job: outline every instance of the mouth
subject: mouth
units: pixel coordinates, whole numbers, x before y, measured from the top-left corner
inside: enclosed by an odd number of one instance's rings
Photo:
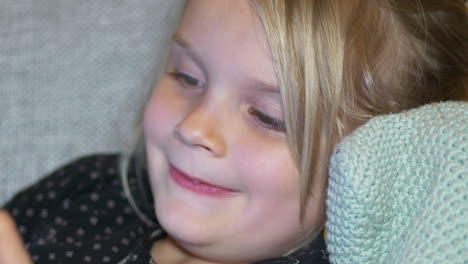
[[[178,185],[183,188],[198,194],[221,197],[231,195],[238,193],[238,191],[220,186],[209,183],[197,178],[188,175],[174,167],[172,164],[169,164],[169,172],[171,177],[174,181]]]

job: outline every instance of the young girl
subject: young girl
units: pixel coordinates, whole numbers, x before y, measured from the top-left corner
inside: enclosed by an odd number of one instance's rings
[[[28,253],[14,233],[14,223],[5,214],[1,215],[0,257],[5,263],[115,263],[328,263],[322,233],[325,221],[325,197],[327,182],[327,162],[334,146],[344,136],[373,116],[413,108],[430,102],[462,97],[463,79],[467,65],[467,20],[463,1],[352,0],[236,1],[189,0],[186,5],[181,23],[174,36],[167,71],[160,79],[147,103],[144,115],[142,143],[131,155],[99,155],[87,157],[71,163],[15,197],[6,208],[14,217]],[[118,177],[119,172],[124,175],[122,182]]]

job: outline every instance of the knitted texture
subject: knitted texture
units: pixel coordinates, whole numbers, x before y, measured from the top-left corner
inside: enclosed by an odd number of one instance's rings
[[[327,204],[328,208],[327,239],[331,262],[336,264],[355,263],[425,263],[468,263],[468,102],[448,102],[428,105],[402,113],[376,117],[355,131],[338,145],[330,161],[330,174]]]

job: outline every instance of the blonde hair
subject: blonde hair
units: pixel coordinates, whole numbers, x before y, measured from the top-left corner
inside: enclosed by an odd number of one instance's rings
[[[328,160],[336,143],[356,126],[377,115],[397,112],[431,102],[458,98],[462,94],[467,92],[462,80],[466,73],[468,63],[467,52],[467,17],[462,0],[318,0],[254,0],[252,5],[263,24],[281,92],[289,144],[294,159],[301,175],[301,207],[303,212],[313,184],[326,188]],[[149,226],[155,226],[154,221],[137,206],[128,183],[129,160],[133,156],[140,165],[135,166],[138,172],[145,164],[145,153],[140,130],[138,141],[134,148],[121,158],[121,176],[126,194],[137,215]],[[139,182],[143,176],[137,172]],[[317,198],[324,200],[324,194]],[[323,223],[325,218],[323,207]]]
[[[290,149],[301,175],[301,202],[302,214],[314,183],[326,188],[327,182],[327,164],[335,144],[355,127],[376,115],[398,112],[431,102],[458,98],[466,89],[463,85],[463,78],[466,74],[468,62],[467,53],[467,18],[463,1],[417,0],[269,0],[256,0],[254,4],[266,33],[282,96],[287,133]],[[324,199],[325,192],[317,198]]]

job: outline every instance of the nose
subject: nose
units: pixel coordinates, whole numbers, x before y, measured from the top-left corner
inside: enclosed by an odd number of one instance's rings
[[[221,157],[226,154],[227,148],[223,133],[223,129],[219,122],[215,119],[215,114],[208,112],[209,110],[200,107],[195,109],[187,115],[185,117],[182,121],[177,124],[174,130],[174,136],[184,144],[192,148],[208,152],[215,157]]]

